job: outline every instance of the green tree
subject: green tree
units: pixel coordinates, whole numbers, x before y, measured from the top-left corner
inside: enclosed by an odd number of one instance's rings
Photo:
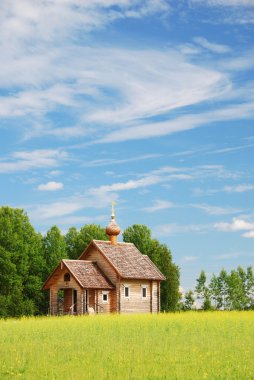
[[[41,241],[41,235],[35,232],[26,214],[22,209],[15,209],[8,207],[0,207],[0,282],[1,286],[0,311],[0,316],[16,316],[26,314],[41,313],[42,296],[41,287],[43,279],[43,273],[44,265]]]
[[[231,271],[229,276],[228,277],[229,295],[230,309],[233,310],[242,310],[246,308],[247,308],[247,304],[248,300],[245,287],[246,275],[242,267],[238,267],[237,270],[233,270]]]
[[[249,266],[248,268],[247,266],[246,277],[246,290],[247,302],[247,306],[248,308],[253,310],[254,308],[254,277],[253,270],[251,266]]]
[[[79,257],[84,251],[92,240],[108,240],[108,237],[106,233],[104,228],[99,225],[91,224],[87,224],[80,229],[80,231],[79,235],[77,239],[77,256],[75,257]]]
[[[78,259],[79,255],[80,255],[79,242],[79,232],[75,227],[71,227],[68,231],[65,236],[66,249],[68,258],[71,259]]]
[[[220,272],[218,278],[219,287],[221,295],[221,304],[220,306],[224,311],[230,308],[229,288],[229,284],[228,275],[225,269],[223,268]]]
[[[190,290],[186,292],[184,296],[184,300],[183,309],[186,310],[191,310],[195,302],[194,294],[192,290]]]
[[[52,226],[43,239],[43,247],[45,263],[46,266],[45,271],[45,275],[47,276],[52,272],[59,262],[61,260],[65,258],[67,258],[66,248],[66,244],[65,239],[61,232],[57,226]]]
[[[210,294],[212,300],[215,308],[217,310],[221,308],[223,304],[223,300],[221,290],[221,284],[218,277],[214,274],[213,274],[209,284]]]
[[[143,254],[148,255],[153,261],[156,260],[157,251],[153,249],[155,247],[151,247],[152,243],[151,232],[149,228],[147,226],[143,225],[134,224],[134,225],[129,227],[125,229],[122,235],[125,242],[130,242],[134,244],[139,251]],[[152,259],[150,256],[153,255]],[[154,241],[155,243],[155,238]]]
[[[136,224],[131,227],[128,227],[123,233],[123,240],[126,242],[130,242],[134,244],[142,254],[149,256],[150,258],[164,275],[166,277],[166,281],[162,281],[161,286],[161,309],[167,311],[176,310],[177,305],[180,297],[179,288],[179,269],[172,261],[172,256],[170,251],[165,244],[161,244],[155,239],[151,239],[151,232],[146,225],[138,225]]]
[[[205,270],[202,270],[199,277],[196,281],[197,281],[197,284],[195,290],[197,294],[197,298],[203,300],[202,309],[205,310],[209,310],[212,308],[210,295],[210,291],[208,287],[206,285],[206,275],[204,271]]]

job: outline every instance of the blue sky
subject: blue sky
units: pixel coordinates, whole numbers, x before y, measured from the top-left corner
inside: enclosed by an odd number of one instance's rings
[[[56,223],[64,233],[72,226],[79,227],[87,223],[108,224],[111,201],[115,199],[117,220],[122,229],[135,223],[148,225],[155,237],[170,246],[175,262],[181,267],[181,283],[184,289],[192,288],[202,268],[210,275],[224,267],[229,270],[239,266],[253,265],[254,213],[254,132],[253,128],[254,110],[254,4],[253,0],[67,0],[21,0],[17,1],[1,0],[0,119],[1,136],[0,173],[0,187],[1,205],[25,208],[35,229],[44,233]]]

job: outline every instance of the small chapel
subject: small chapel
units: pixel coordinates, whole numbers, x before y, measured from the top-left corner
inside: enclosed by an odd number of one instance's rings
[[[111,220],[106,229],[106,233],[109,237],[109,241],[93,240],[90,243],[81,255],[78,260],[74,260],[62,259],[43,285],[43,290],[49,290],[50,294],[50,298],[49,311],[50,315],[60,315],[67,314],[78,315],[85,314],[118,313],[156,313],[160,312],[160,282],[166,279],[148,256],[144,255],[131,243],[118,242],[117,238],[121,231],[115,220],[114,209],[112,205],[112,213]]]

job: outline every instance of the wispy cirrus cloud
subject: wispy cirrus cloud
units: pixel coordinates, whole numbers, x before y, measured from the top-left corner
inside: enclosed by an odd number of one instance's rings
[[[204,112],[196,115],[181,116],[170,121],[157,122],[140,124],[137,126],[128,127],[112,132],[96,142],[103,143],[115,142],[144,139],[162,136],[197,128],[207,124],[214,123],[220,121],[226,121],[242,119],[248,119],[254,117],[254,102],[250,102],[232,106],[228,106],[221,109],[214,110],[214,112]]]
[[[233,118],[244,119],[252,116],[253,102],[248,98],[243,102],[212,111],[176,117],[170,113],[187,106],[194,106],[209,101],[228,96],[232,93],[232,79],[228,73],[230,63],[238,67],[240,57],[231,57],[223,63],[214,64],[214,59],[209,66],[201,60],[193,62],[176,48],[164,50],[148,49],[137,50],[90,46],[91,31],[100,29],[118,19],[131,18],[142,18],[152,14],[163,14],[172,10],[167,0],[127,0],[93,1],[70,0],[60,3],[54,0],[47,4],[30,0],[15,2],[4,0],[3,5],[0,42],[3,52],[0,63],[0,71],[5,74],[1,76],[0,85],[6,90],[1,95],[0,116],[17,121],[26,138],[50,136],[60,139],[71,139],[85,136],[98,142],[108,143],[149,138],[181,132],[219,121],[232,120]],[[195,39],[196,44],[212,52],[223,53],[230,53],[228,46],[209,41],[200,36]],[[62,126],[56,125],[50,118],[50,113],[58,112],[59,108],[64,109],[70,124]],[[83,44],[77,44],[75,38],[84,32]],[[252,68],[253,54],[248,57],[248,66]],[[162,115],[166,121],[159,122],[155,119]],[[71,55],[73,64],[68,64]],[[110,68],[105,76],[105,67]]]
[[[254,7],[254,5],[253,0],[190,0],[191,3],[196,4],[194,3],[199,4],[197,3],[207,6],[216,6],[235,7]]]
[[[137,0],[133,1],[127,0],[92,0],[88,1],[78,0],[69,0],[62,2],[55,0],[48,2],[35,2],[32,0],[21,0],[17,2],[10,2],[7,0],[2,0],[1,42],[13,45],[22,42],[26,44],[27,40],[30,40],[43,43],[58,42],[62,42],[69,37],[70,33],[75,34],[80,30],[87,32],[101,28],[117,19],[128,18],[139,18],[156,13],[164,12],[168,12],[170,8],[167,1],[161,0]]]
[[[170,208],[174,207],[174,204],[171,202],[163,200],[159,200],[159,199],[155,201],[153,205],[150,206],[143,209],[145,211],[151,213],[151,212],[155,212]]]
[[[209,41],[203,37],[195,37],[194,40],[194,42],[204,48],[213,52],[223,54],[223,53],[227,53],[231,51],[231,49],[229,46],[212,42]]]
[[[254,14],[253,7],[254,9],[254,4],[252,0],[188,0],[194,6],[199,6],[208,7],[221,10],[222,7],[224,11],[219,13],[221,14],[217,14],[217,17],[206,17],[205,21],[209,21],[212,23],[241,24],[240,25],[250,24],[254,24]]]
[[[194,167],[180,167],[164,166],[160,168],[144,173],[137,173],[135,178],[127,180],[123,182],[116,182],[108,185],[104,185],[97,187],[88,189],[91,194],[97,194],[102,193],[106,194],[112,192],[118,192],[132,190],[142,188],[146,188],[153,185],[164,184],[168,182],[181,181],[189,181],[196,180],[202,178],[237,178],[239,174],[234,172],[229,171],[225,169],[223,165],[202,165]]]
[[[230,193],[241,193],[245,192],[252,191],[254,190],[254,184],[239,184],[237,185],[229,186],[225,186],[223,189],[223,191]]]
[[[135,122],[136,136],[146,128],[150,137],[149,129],[155,125],[159,135],[191,129],[201,122],[200,118],[178,119],[168,124],[154,123],[142,125],[141,119],[163,114],[184,106],[193,105],[220,96],[230,88],[230,81],[224,73],[190,63],[180,54],[173,50],[162,52],[154,50],[130,51],[132,50],[79,47],[72,46],[65,49],[51,52],[45,52],[43,68],[35,65],[34,60],[40,61],[40,57],[34,57],[30,63],[25,61],[22,65],[22,56],[15,65],[15,72],[10,71],[12,66],[7,62],[0,61],[0,68],[5,74],[2,79],[7,81],[9,86],[20,86],[14,91],[9,91],[1,98],[0,115],[4,117],[23,119],[29,115],[35,118],[32,125],[26,128],[27,135],[33,137],[51,135],[59,138],[63,136],[70,138],[89,134],[92,126],[102,136],[102,141],[120,141],[127,138],[111,136],[111,129],[119,130],[119,125],[129,127],[124,130],[120,129],[120,133],[130,133],[133,139],[133,130],[130,126]],[[73,124],[60,129],[48,120],[46,114],[53,111],[58,107],[65,107],[65,111],[70,115]],[[30,84],[26,82],[23,65],[28,69]],[[71,66],[67,65],[70,54],[73,58]],[[105,67],[111,67],[110,71],[105,77]],[[57,66],[57,78],[51,75]],[[35,78],[31,76],[35,70]],[[0,81],[0,86],[6,84]],[[124,70],[125,76],[121,75]]]
[[[107,166],[110,165],[119,165],[127,163],[140,161],[157,158],[162,157],[162,155],[160,154],[144,154],[144,155],[126,158],[125,159],[117,158],[106,158],[98,159],[90,161],[87,161],[82,164],[82,166],[87,167]]]
[[[191,207],[196,208],[202,210],[208,214],[211,215],[223,215],[239,213],[242,210],[231,207],[225,207],[217,206],[206,204],[191,204]]]
[[[192,262],[197,260],[199,258],[196,256],[184,256],[182,259],[183,262]]]
[[[62,161],[67,159],[68,154],[64,151],[56,150],[34,150],[32,151],[20,151],[12,153],[8,159],[0,159],[0,173],[8,173],[24,171],[40,168],[44,168],[55,167],[59,166]]]
[[[155,226],[154,233],[158,236],[164,236],[173,235],[181,233],[195,233],[199,234],[202,233],[206,233],[213,229],[213,226],[209,224],[189,224],[183,225],[185,224],[167,223],[169,224],[164,224]]]
[[[243,183],[244,184],[228,185],[227,185],[221,188],[212,188],[214,189],[208,188],[210,189],[195,188],[193,192],[195,196],[199,196],[209,194],[224,193],[222,192],[229,193],[242,193],[252,191],[254,190],[254,186],[253,184],[249,184]],[[240,178],[242,174],[238,173],[239,174],[235,173],[235,179]],[[232,176],[231,178],[234,179],[234,175],[232,172]],[[230,174],[229,175],[229,176],[224,178],[230,178]]]
[[[94,194],[103,193],[116,192],[130,190],[141,188],[143,188],[157,184],[162,182],[165,180],[163,176],[155,175],[148,175],[150,176],[145,176],[142,178],[134,180],[129,180],[125,182],[120,182],[109,185],[103,185],[97,188],[91,189],[90,188],[90,193]]]
[[[214,255],[211,257],[217,260],[226,260],[237,259],[242,256],[247,256],[250,254],[247,252],[231,252],[227,253],[224,253],[216,255]]]

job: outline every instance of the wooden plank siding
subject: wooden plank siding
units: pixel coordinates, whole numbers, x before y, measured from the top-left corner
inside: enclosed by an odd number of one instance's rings
[[[100,252],[93,247],[91,247],[89,251],[86,253],[85,260],[89,260],[95,262],[101,270],[108,278],[112,283],[114,285],[116,284],[117,280],[117,273],[110,263],[107,260]]]
[[[116,289],[112,290],[97,290],[97,293],[95,299],[95,309],[99,314],[108,313],[112,313],[117,312],[117,308],[116,295],[117,294]],[[108,295],[108,302],[103,302],[102,296],[105,291]]]
[[[126,279],[121,281],[120,291],[121,309],[121,313],[144,313],[157,312],[157,286],[156,288],[157,283],[156,281],[134,280],[130,280]],[[146,298],[142,297],[142,287],[146,286],[147,291]],[[125,297],[124,287],[129,286],[129,297]],[[153,296],[156,292],[156,297]]]
[[[158,303],[158,286],[159,282],[155,281],[153,281],[152,284],[152,292],[153,296],[152,294],[153,300],[152,309],[152,313],[156,313],[160,311],[158,308],[159,308]]]

